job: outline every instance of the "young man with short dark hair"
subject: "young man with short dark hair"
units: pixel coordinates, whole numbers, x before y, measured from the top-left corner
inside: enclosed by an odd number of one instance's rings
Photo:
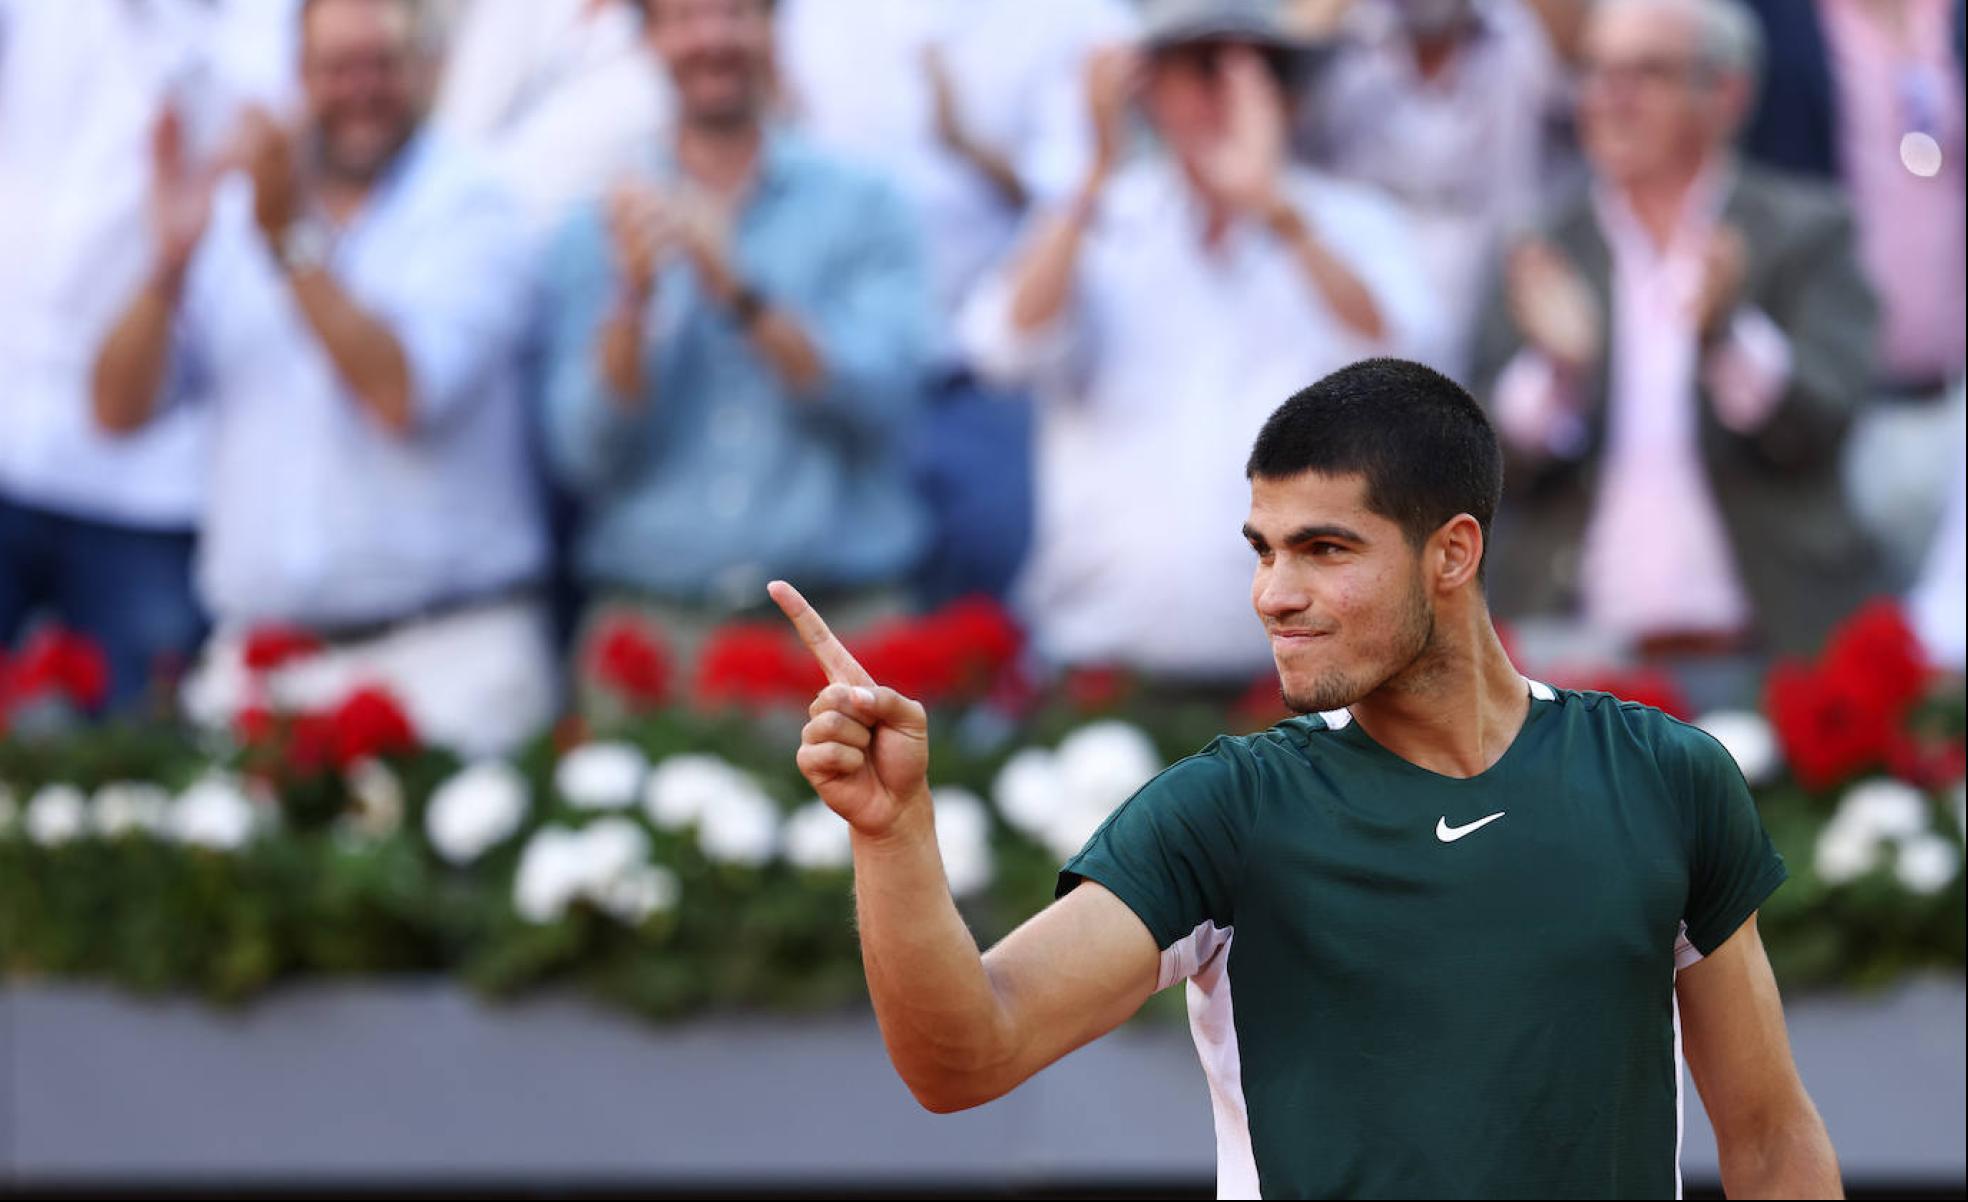
[[[1682,1046],[1716,1127],[1724,1185],[1734,1196],[1835,1196],[1839,1181],[1829,1139],[1791,1064],[1778,993],[1754,925],[1755,909],[1785,877],[1734,762],[1710,737],[1646,707],[1529,682],[1512,667],[1491,624],[1481,588],[1489,522],[1501,490],[1501,452],[1481,408],[1455,383],[1418,364],[1381,359],[1346,367],[1291,398],[1266,421],[1248,461],[1251,502],[1244,533],[1257,557],[1252,590],[1294,718],[1258,735],[1220,739],[1145,785],[1064,868],[1057,902],[981,957],[949,898],[934,837],[923,707],[872,681],[789,585],[772,590],[833,681],[814,702],[797,761],[822,798],[851,824],[864,965],[890,1056],[920,1102],[938,1112],[981,1104],[1125,1020],[1153,991],[1187,979],[1195,1038],[1212,1086],[1222,1196],[1598,1197],[1678,1194]]]

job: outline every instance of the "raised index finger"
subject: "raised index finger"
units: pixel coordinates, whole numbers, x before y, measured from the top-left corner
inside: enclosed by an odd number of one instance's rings
[[[790,620],[803,641],[821,665],[831,683],[870,687],[877,684],[832,632],[819,614],[794,587],[783,581],[773,581],[768,586],[768,593]]]

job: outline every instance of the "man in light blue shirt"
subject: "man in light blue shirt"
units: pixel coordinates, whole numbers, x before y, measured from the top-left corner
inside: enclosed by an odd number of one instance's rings
[[[161,155],[153,203],[157,263],[101,347],[94,376],[97,419],[111,430],[133,430],[175,405],[210,405],[213,443],[196,576],[219,627],[186,696],[194,715],[221,721],[249,698],[240,650],[255,627],[304,626],[329,643],[329,651],[271,681],[273,703],[307,709],[332,704],[351,688],[379,682],[398,694],[426,736],[471,751],[511,744],[551,717],[554,672],[534,588],[544,567],[545,541],[526,458],[519,361],[532,293],[532,261],[518,207],[467,152],[417,127],[414,12],[409,0],[307,0],[302,13],[302,77],[310,114],[298,136],[257,113],[238,137],[244,173],[213,189],[200,173]]]
[[[678,132],[651,181],[623,185],[564,230],[552,255],[546,418],[551,462],[587,507],[576,558],[581,579],[597,589],[650,601],[674,624],[713,618],[759,603],[766,580],[786,574],[852,600],[892,595],[921,552],[925,525],[907,479],[901,450],[916,408],[932,335],[928,289],[907,210],[897,193],[763,122],[770,91],[771,15],[766,0],[657,0],[649,6],[649,40],[676,84]]]

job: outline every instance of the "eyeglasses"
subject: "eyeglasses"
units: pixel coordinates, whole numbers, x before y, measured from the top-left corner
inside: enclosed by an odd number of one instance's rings
[[[1589,60],[1582,64],[1580,76],[1583,84],[1588,87],[1609,90],[1662,90],[1706,81],[1707,73],[1691,58],[1662,56],[1645,56],[1626,60]]]

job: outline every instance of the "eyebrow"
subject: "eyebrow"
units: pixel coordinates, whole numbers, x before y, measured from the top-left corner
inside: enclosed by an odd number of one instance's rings
[[[1335,524],[1307,525],[1293,531],[1284,541],[1284,545],[1290,547],[1302,546],[1319,540],[1337,540],[1363,545],[1368,541],[1354,529]],[[1242,528],[1242,532],[1247,541],[1257,546],[1269,546],[1268,542],[1261,533],[1247,523]]]

